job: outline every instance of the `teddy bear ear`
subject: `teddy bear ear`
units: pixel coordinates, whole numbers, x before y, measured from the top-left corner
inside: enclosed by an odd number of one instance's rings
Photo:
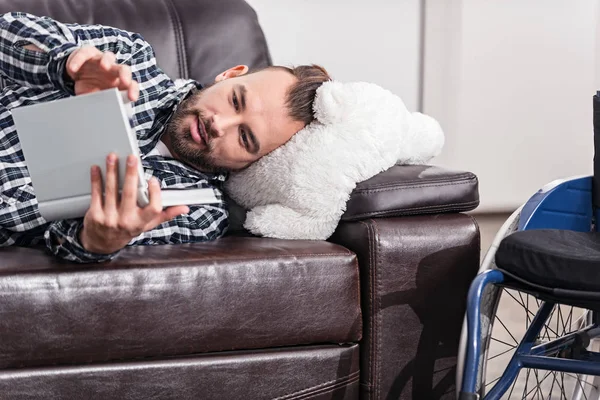
[[[348,114],[356,107],[358,99],[358,89],[354,83],[344,83],[336,81],[329,81],[322,84],[317,90],[315,100],[313,104],[313,109],[315,117],[321,124],[336,124],[344,121]]]

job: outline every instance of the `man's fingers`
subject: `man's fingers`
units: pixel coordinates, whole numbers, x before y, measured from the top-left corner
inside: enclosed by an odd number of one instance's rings
[[[174,206],[166,208],[162,213],[160,223],[166,222],[171,220],[177,216],[180,215],[184,214],[188,214],[190,210],[188,206]]]
[[[120,65],[119,72],[119,77],[121,86],[123,86],[123,89],[128,89],[131,84],[132,80],[132,75],[131,68],[127,65]]]
[[[104,52],[102,56],[100,63],[101,68],[106,71],[110,71],[112,67],[116,64],[116,57],[114,53],[110,52]]]
[[[136,81],[132,81],[130,87],[129,85],[128,95],[129,99],[133,102],[137,101],[139,97],[139,85]]]
[[[102,210],[102,181],[100,168],[95,165],[91,167],[90,175],[91,177],[91,198],[90,209],[95,210]]]
[[[127,65],[120,65],[119,68],[119,90],[127,90],[129,99],[134,102],[138,100],[139,96],[139,84],[132,79],[132,75],[131,68]]]
[[[118,161],[116,156],[114,153],[110,153],[106,160],[105,194],[104,205],[104,209],[106,214],[115,214],[117,209],[118,185],[118,170],[117,165]]]
[[[137,165],[138,159],[133,155],[129,155],[127,159],[126,172],[125,181],[123,185],[123,189],[121,199],[120,208],[123,210],[134,210],[137,206],[138,180],[139,179]]]
[[[96,48],[92,46],[87,46],[79,49],[72,53],[69,58],[67,64],[67,70],[69,74],[73,77],[79,71],[83,64],[89,60],[102,55],[102,53]]]
[[[147,231],[155,228],[162,223],[167,222],[180,215],[189,213],[189,206],[173,206],[165,209],[157,216],[152,220],[146,224],[143,231]]]
[[[142,213],[142,217],[146,223],[154,220],[157,216],[161,214],[162,210],[162,202],[161,197],[160,186],[156,178],[151,178],[148,183],[149,204],[143,209]]]

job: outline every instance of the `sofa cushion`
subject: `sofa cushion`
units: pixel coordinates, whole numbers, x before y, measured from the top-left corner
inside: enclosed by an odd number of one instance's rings
[[[0,371],[0,398],[4,400],[42,399],[47,400],[104,400],[108,399],[129,400],[137,399],[150,400],[285,400],[317,399],[355,400],[359,398],[359,353],[358,344],[347,346],[329,345],[296,347],[290,348],[211,353],[190,356],[71,366],[57,366]]]
[[[475,209],[479,205],[478,182],[477,177],[472,173],[447,170],[439,167],[418,165],[404,166],[397,165],[357,185],[348,202],[346,211],[342,217],[342,221],[353,221],[375,217],[384,217],[451,212],[462,212]]]
[[[11,248],[0,250],[0,368],[61,363],[76,363],[151,356],[165,356],[237,349],[248,349],[319,343],[342,343],[359,341],[362,332],[359,299],[358,267],[355,255],[341,246],[325,242],[271,240],[248,237],[228,237],[211,243],[170,246],[143,246],[128,248],[113,262],[89,266],[62,263],[49,257],[40,249]]]
[[[256,70],[271,64],[271,59],[264,35],[255,12],[249,4],[242,0],[156,0],[143,3],[135,0],[104,0],[97,2],[74,0],[33,1],[29,0],[1,0],[0,5],[0,13],[15,11],[27,12],[40,16],[48,16],[64,23],[99,24],[110,26],[141,34],[154,48],[158,64],[172,79],[183,78],[195,79],[203,84],[212,83],[218,74],[238,64],[245,64]]]

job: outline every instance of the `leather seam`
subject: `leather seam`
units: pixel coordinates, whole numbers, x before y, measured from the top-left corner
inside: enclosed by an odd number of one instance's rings
[[[355,260],[355,270],[358,278],[356,281],[355,287],[357,291],[358,302],[359,306],[358,315],[360,320],[359,329],[360,335],[362,340],[363,325],[362,312],[361,300],[360,279],[360,266],[358,261],[358,257],[356,255]]]
[[[383,215],[388,216],[395,216],[388,213],[399,215],[405,214],[409,215],[413,215],[421,211],[427,211],[432,210],[441,212],[462,210],[463,207],[470,207],[479,205],[479,200],[474,200],[469,202],[453,203],[442,205],[434,205],[406,208],[403,207],[389,210],[375,211],[355,215],[341,219],[344,221],[354,221],[357,219],[375,216],[379,216]]]
[[[479,224],[477,220],[471,215],[469,215],[469,216],[473,223],[476,228],[477,236],[479,237],[478,244],[478,254],[481,254],[481,233]]]
[[[370,320],[368,326],[370,334],[369,353],[370,374],[368,384],[369,385],[377,398],[377,387],[376,383],[378,370],[377,361],[378,361],[374,356],[377,339],[378,331],[376,324],[377,320],[377,316],[375,303],[376,291],[375,285],[376,279],[376,272],[377,266],[375,265],[374,248],[375,247],[374,232],[372,226],[373,224],[371,219],[371,223],[367,223],[367,221],[361,221],[361,224],[366,226],[369,245],[369,273],[370,277],[369,288],[369,298]]]
[[[375,220],[370,220],[373,228],[374,233],[375,243],[377,247],[375,254],[374,260],[377,266],[376,270],[377,286],[376,284],[377,292],[377,327],[378,333],[381,332],[381,328],[383,321],[383,317],[381,312],[381,290],[382,280],[380,276],[380,270],[377,257],[381,252],[380,246],[379,233],[377,228],[377,224]],[[376,387],[376,399],[381,399],[381,373],[378,368]],[[377,351],[376,356],[379,364],[381,356],[381,339],[379,334],[377,334]]]
[[[183,28],[176,8],[172,0],[166,0],[168,4],[167,7],[169,14],[171,20],[174,27],[175,35],[176,49],[180,78],[188,79],[187,60],[185,56],[185,40],[183,32]]]
[[[373,184],[373,188],[384,188],[389,187],[400,186],[404,185],[409,186],[412,184],[426,184],[430,183],[432,184],[449,182],[452,183],[468,183],[470,184],[478,181],[477,177],[472,174],[466,174],[466,175],[450,177],[445,177],[437,179],[427,179],[425,178],[409,180],[400,180],[396,177],[394,181],[388,183],[384,182],[377,184]],[[360,188],[357,190],[370,190],[367,186],[366,188]]]
[[[321,396],[339,389],[343,387],[347,387],[359,381],[359,376],[357,376],[337,384],[335,384],[328,388],[324,388],[307,394],[308,397],[301,395],[300,397],[296,397],[290,400],[305,400],[311,399],[316,397],[314,396],[320,396],[317,398],[321,398]]]
[[[448,186],[468,185],[469,186],[473,185],[471,181],[458,183],[456,182],[449,182],[447,181],[443,183],[439,182],[429,184],[413,185],[395,184],[397,185],[392,186],[373,188],[358,189],[354,194],[369,194],[374,193],[391,191],[398,190],[413,189],[426,188],[430,188]]]
[[[368,223],[364,221],[360,221],[360,224],[366,228],[369,253],[368,254],[368,272],[370,277],[367,296],[368,295],[369,320],[367,326],[369,333],[370,342],[369,343],[369,360],[368,367],[369,375],[367,379],[366,386],[369,387],[369,391],[372,391],[372,385],[374,373],[373,372],[375,368],[373,364],[373,338],[374,340],[373,331],[374,322],[373,313],[373,268],[371,268],[372,262],[372,243],[371,230]]]
[[[329,385],[341,382],[346,382],[344,383],[352,382],[355,378],[359,376],[359,370],[344,377],[329,381],[313,386],[290,393],[272,399],[275,400],[285,400],[290,399],[294,396],[303,394],[307,392],[313,391],[317,389],[325,387]]]
[[[234,258],[228,258],[223,260],[222,258],[213,258],[198,260],[194,260],[201,262],[207,261],[222,260],[226,262],[231,262],[260,259],[261,260],[269,260],[281,258],[293,258],[306,257],[325,256],[329,256],[333,257],[342,255],[346,256],[355,254],[346,249],[346,252],[342,253],[319,253],[297,254],[284,255],[272,256],[258,256],[254,257]],[[146,264],[149,265],[157,265],[155,264]]]

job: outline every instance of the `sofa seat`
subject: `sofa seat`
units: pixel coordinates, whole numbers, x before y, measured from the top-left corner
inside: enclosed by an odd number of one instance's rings
[[[321,241],[292,241],[247,237],[227,237],[211,243],[173,246],[143,246],[126,249],[118,259],[110,263],[90,266],[62,263],[46,255],[42,249],[3,248],[0,269],[0,368],[95,362],[153,356],[158,357],[241,349],[256,349],[308,344],[355,343],[360,340],[362,330],[359,291],[359,273],[356,255],[341,246]]]

